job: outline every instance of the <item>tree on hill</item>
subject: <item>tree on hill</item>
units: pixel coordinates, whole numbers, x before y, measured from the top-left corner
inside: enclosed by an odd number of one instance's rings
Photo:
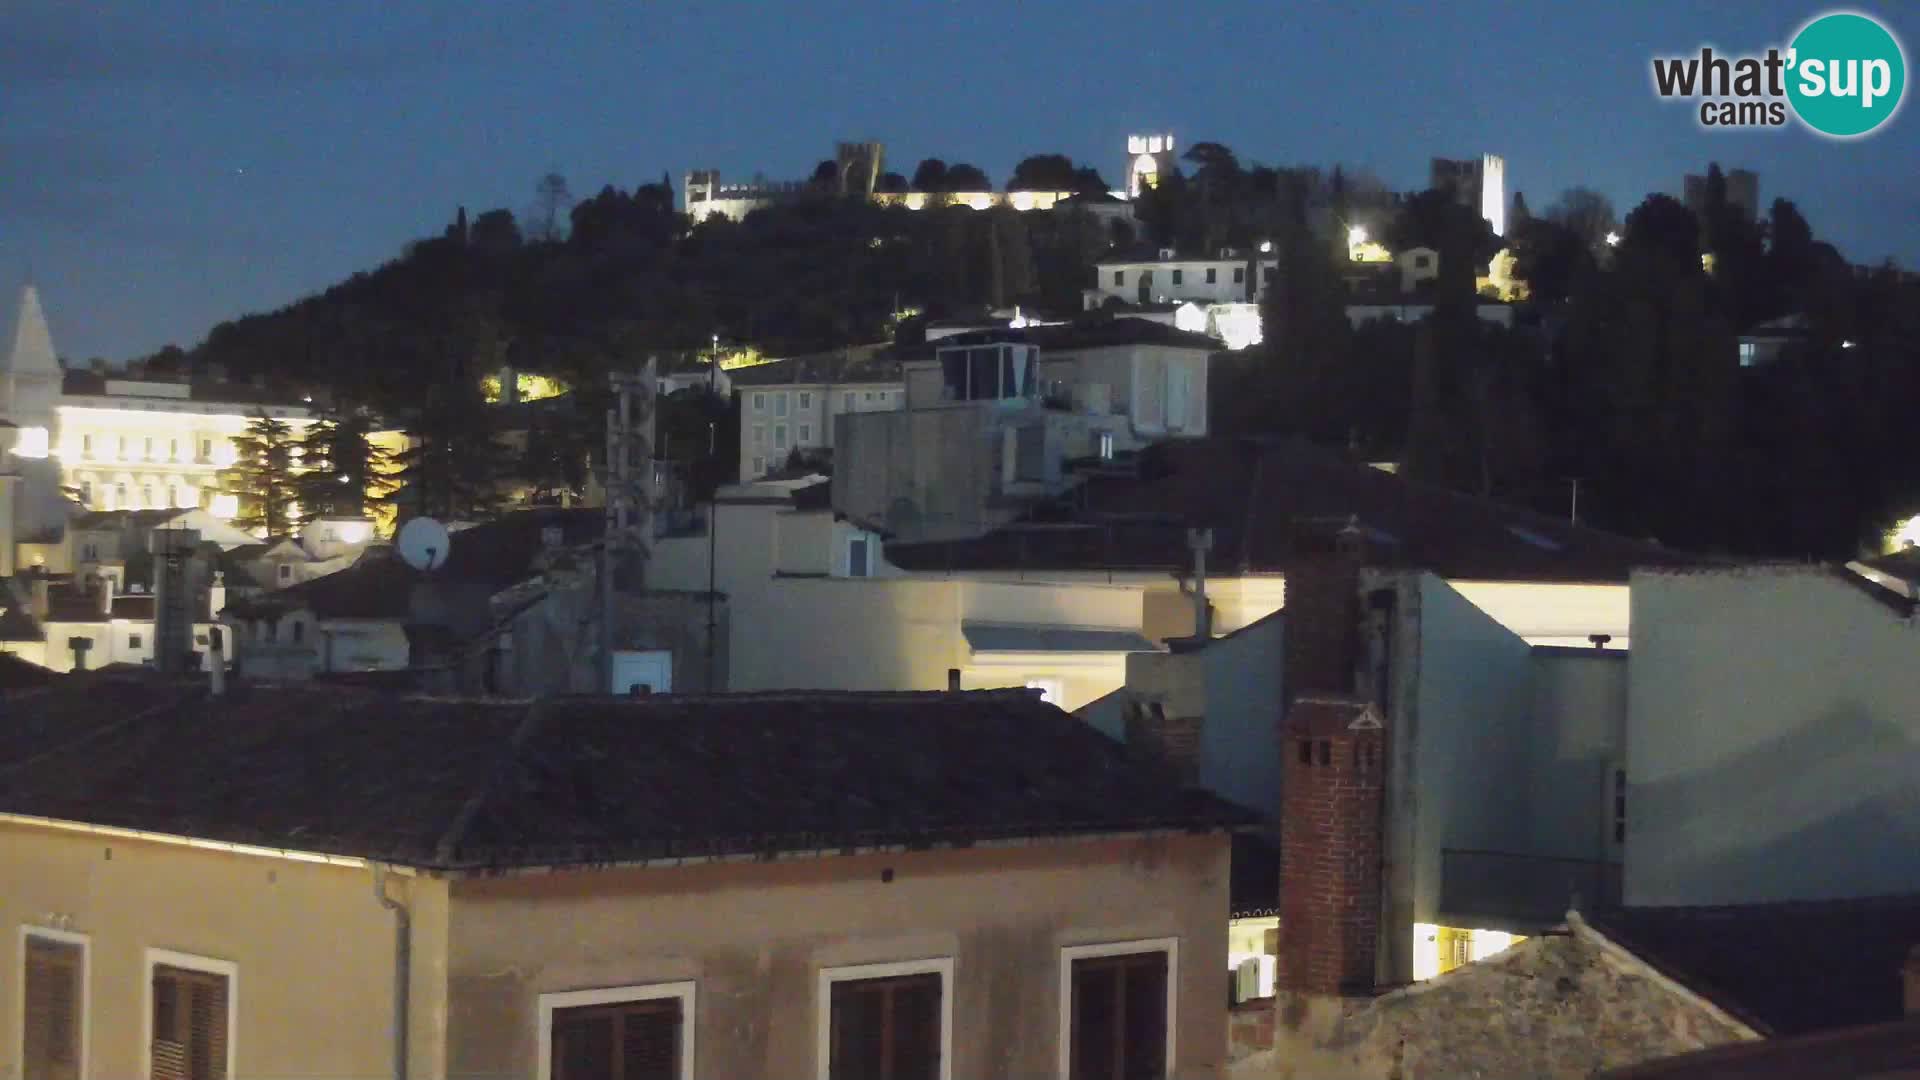
[[[241,528],[255,530],[267,536],[284,536],[294,523],[294,512],[298,495],[294,463],[295,442],[289,423],[261,412],[249,421],[243,433],[232,440],[236,461],[219,474],[222,492],[236,496],[239,506],[232,523]]]
[[[948,167],[945,177],[946,190],[950,192],[976,192],[993,190],[992,182],[984,171],[975,166],[965,163],[956,163]]]
[[[1060,154],[1041,154],[1027,157],[1017,164],[1007,183],[1007,190],[1068,191],[1076,190],[1078,171],[1070,158]]]
[[[404,428],[410,446],[398,456],[397,490],[389,497],[405,517],[426,515],[448,520],[479,520],[495,515],[503,505],[502,479],[512,474],[512,453],[496,438],[492,421],[475,382],[457,378],[427,387],[422,403]]]
[[[942,159],[929,158],[921,161],[916,168],[911,178],[911,190],[923,192],[945,192],[951,190],[947,185],[948,167]]]
[[[531,240],[542,243],[553,243],[563,239],[568,214],[575,202],[565,177],[555,171],[541,177],[536,185],[534,201],[528,215]]]

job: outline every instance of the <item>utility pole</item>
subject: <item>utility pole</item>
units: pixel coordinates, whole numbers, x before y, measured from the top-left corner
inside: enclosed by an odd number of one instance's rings
[[[650,356],[644,369],[636,373],[614,372],[608,376],[616,401],[607,414],[607,443],[603,485],[605,492],[605,518],[598,579],[600,680],[605,693],[614,693],[615,591],[622,584],[637,592],[643,580],[651,508],[652,452],[655,421],[653,404],[657,380],[657,362]]]

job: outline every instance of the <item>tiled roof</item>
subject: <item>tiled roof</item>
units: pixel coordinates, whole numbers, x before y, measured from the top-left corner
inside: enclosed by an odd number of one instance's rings
[[[1407,480],[1370,466],[1351,464],[1307,444],[1218,439],[1162,443],[1140,453],[1137,476],[1117,471],[1091,476],[1061,504],[1035,510],[1029,520],[959,542],[889,543],[886,557],[908,570],[1093,569],[1182,570],[1192,565],[1185,531],[1192,526],[1214,530],[1209,564],[1222,573],[1276,573],[1300,554],[1328,550],[1341,530],[1354,522],[1370,540],[1369,558],[1378,565],[1418,566],[1455,579],[1624,583],[1635,566],[1699,566],[1692,556],[1501,503]]]
[[[239,409],[262,406],[302,410],[309,407],[296,395],[288,391],[246,383],[197,378],[190,381],[187,399],[148,397],[144,400],[232,405]],[[106,396],[108,380],[140,382],[179,382],[175,377],[118,373],[106,374],[90,371],[69,371],[63,374],[62,393],[71,396]],[[128,400],[142,400],[141,394],[126,395]]]
[[[397,698],[346,688],[240,686],[212,699],[203,684],[102,671],[12,699],[0,724],[0,812],[449,870],[667,860],[1173,829],[1202,830],[1251,824],[1256,816],[1201,792],[1180,788],[1122,747],[1029,691],[882,694],[792,693],[525,702]]]
[[[155,529],[191,512],[190,508],[167,509],[125,510],[104,510],[88,511],[75,516],[72,520],[72,527],[82,530],[93,531],[122,530],[133,528]]]
[[[1709,907],[1630,908],[1597,914],[1588,919],[1598,930],[1658,969],[1767,1034],[1786,1035],[1899,1020],[1903,1007],[1901,969],[1910,949],[1920,944],[1920,896]]]
[[[1599,1080],[1911,1080],[1920,1074],[1920,1018],[1899,1022],[1826,1032],[1795,1038],[1739,1042],[1599,1074]]]
[[[1089,318],[1066,324],[1013,329],[992,329],[953,335],[933,343],[936,348],[989,344],[1003,341],[1036,343],[1045,353],[1083,349],[1148,344],[1216,352],[1223,348],[1219,341],[1204,334],[1181,330],[1153,319],[1123,317]]]
[[[276,591],[232,601],[227,609],[238,618],[274,616],[297,610],[310,610],[321,619],[408,619],[412,612],[412,591],[415,584],[472,585],[498,590],[531,577],[535,558],[545,545],[544,530],[558,527],[563,548],[595,542],[604,529],[604,513],[595,509],[541,509],[512,512],[494,520],[454,533],[447,562],[430,575],[423,575],[400,560],[391,550],[370,551],[350,567]]]
[[[885,353],[858,356],[849,364],[843,352],[829,352],[801,357],[781,359],[725,371],[727,378],[735,388],[824,383],[843,384],[896,383],[902,380],[898,357]]]
[[[0,653],[0,692],[38,687],[47,685],[62,677],[57,673],[7,653]]]

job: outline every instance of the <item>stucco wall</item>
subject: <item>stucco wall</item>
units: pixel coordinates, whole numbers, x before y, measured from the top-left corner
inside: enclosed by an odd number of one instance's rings
[[[947,669],[963,665],[966,656],[958,614],[961,582],[906,579],[888,581],[812,578],[782,578],[769,581],[758,593],[743,591],[733,606],[731,686],[738,690],[801,689],[893,690],[945,688]]]
[[[1631,624],[1628,585],[1620,584],[1541,583],[1458,580],[1450,582],[1456,591],[1531,644],[1590,647],[1589,635],[1606,634],[1612,637],[1609,648],[1628,648]]]
[[[1541,649],[1533,656],[1532,740],[1527,778],[1532,853],[1585,860],[1615,858],[1619,852],[1611,840],[1608,773],[1616,764],[1624,768],[1628,662],[1624,651],[1588,649],[1573,654]]]
[[[21,925],[46,927],[56,922],[90,939],[87,1075],[100,1079],[145,1076],[146,948],[150,947],[237,963],[236,1077],[380,1077],[392,1075],[392,995],[394,964],[394,917],[373,897],[371,871],[0,823],[0,1018],[0,1076],[19,1076],[13,1023],[20,1013]],[[417,1075],[434,1075],[445,1041],[435,1038],[444,1012],[444,976],[437,974],[446,913],[444,885],[426,880],[393,878],[389,891],[412,902],[415,920],[414,1041],[412,1059]]]
[[[1518,1077],[1563,1080],[1754,1037],[1750,1030],[1676,986],[1623,952],[1577,926],[1574,932],[1533,938],[1492,958],[1457,969],[1434,980],[1370,1000],[1283,1000],[1277,1003],[1275,1049],[1238,1063],[1226,1073],[1233,1080],[1450,1080],[1461,1077]]]
[[[1420,624],[1417,694],[1418,725],[1415,748],[1413,821],[1414,848],[1412,920],[1440,923],[1441,853],[1443,848],[1523,852],[1529,843],[1525,784],[1514,781],[1526,773],[1532,676],[1531,647],[1439,578],[1426,573],[1418,577]]]
[[[1207,721],[1202,734],[1201,775],[1207,787],[1240,804],[1269,815],[1278,813],[1281,773],[1278,736],[1283,689],[1281,660],[1284,644],[1285,618],[1276,615],[1212,643],[1203,654],[1206,658]]]
[[[696,1073],[704,1077],[805,1077],[813,1075],[817,971],[832,966],[954,956],[954,1078],[1053,1077],[1057,1050],[1059,949],[1076,944],[1179,937],[1177,1044],[1181,1078],[1214,1076],[1225,1051],[1227,849],[1224,836],[1166,838],[640,870],[607,871],[455,882],[451,900],[450,1077],[526,1077],[534,1074],[539,993],[682,980],[697,982]]]
[[[1625,897],[1629,904],[1704,904],[1829,898],[1915,891],[1920,885],[1920,800],[1914,783],[1920,760],[1920,627],[1824,568],[1795,566],[1716,573],[1676,574],[1638,573],[1633,580],[1633,618],[1638,630],[1630,663]]]

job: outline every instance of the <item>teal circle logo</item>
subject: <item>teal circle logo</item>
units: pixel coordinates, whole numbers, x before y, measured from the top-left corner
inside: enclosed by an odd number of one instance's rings
[[[1790,45],[1787,94],[1798,117],[1813,130],[1836,138],[1851,138],[1872,132],[1893,116],[1903,99],[1906,61],[1898,40],[1876,20],[1855,13],[1832,13],[1807,23]]]

